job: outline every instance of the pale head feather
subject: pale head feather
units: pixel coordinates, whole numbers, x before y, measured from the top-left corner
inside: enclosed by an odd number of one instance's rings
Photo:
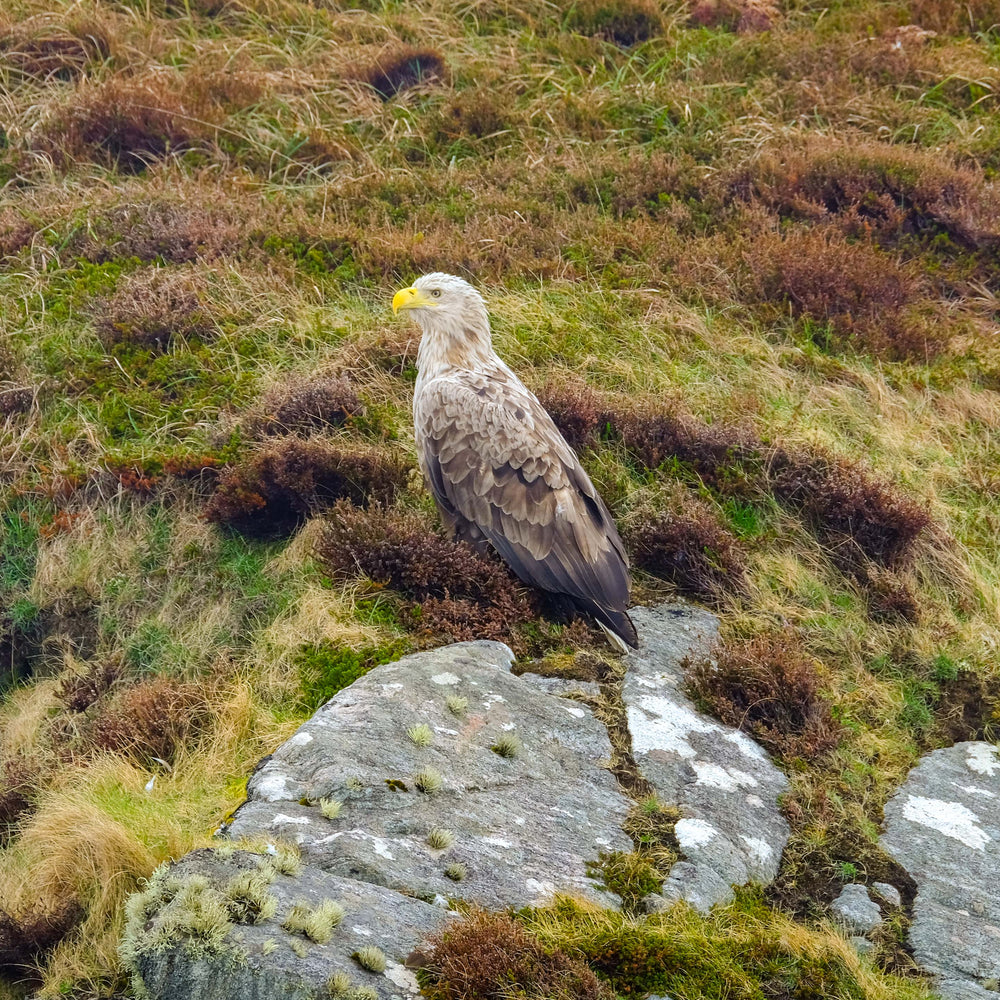
[[[479,369],[499,361],[492,348],[490,329],[485,303],[478,291],[462,278],[444,273],[436,272],[421,276],[411,286],[422,293],[421,300],[429,304],[409,306],[407,310],[421,328],[422,334],[416,362],[422,376],[445,367]]]

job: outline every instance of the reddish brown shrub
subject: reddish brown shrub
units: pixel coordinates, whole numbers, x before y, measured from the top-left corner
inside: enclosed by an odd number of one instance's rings
[[[140,683],[121,692],[95,717],[82,736],[82,748],[94,752],[111,752],[126,755],[145,767],[151,765],[156,757],[171,763],[182,743],[203,733],[210,719],[210,708],[204,693],[196,685],[162,677]]]
[[[0,845],[5,845],[15,831],[21,819],[34,810],[34,799],[41,773],[41,767],[35,760],[22,756],[16,756],[3,760],[0,764]]]
[[[623,47],[630,47],[660,34],[663,27],[659,6],[651,0],[577,0],[569,9],[566,19],[566,27],[581,34],[601,38]]]
[[[6,65],[25,75],[42,79],[54,78],[64,80],[74,79],[84,72],[91,63],[107,59],[111,52],[110,38],[105,26],[93,21],[75,20],[64,26],[48,16],[36,16],[15,24],[0,22],[0,52]]]
[[[727,593],[741,593],[745,588],[745,553],[737,538],[708,507],[695,501],[688,501],[678,512],[664,512],[634,526],[628,533],[626,539],[635,565],[674,584],[682,593],[711,603],[719,602]]]
[[[240,226],[220,211],[165,202],[152,202],[140,204],[125,204],[106,210],[89,220],[87,230],[74,242],[73,249],[87,260],[98,263],[133,257],[147,263],[170,263],[177,264],[213,259],[235,251],[241,243]]]
[[[355,504],[365,504],[372,500],[388,502],[405,486],[412,467],[409,460],[387,451],[355,445],[341,445],[318,439],[285,438],[261,449],[239,465],[222,473],[215,492],[206,506],[204,515],[209,522],[225,525],[246,534],[272,538],[290,532],[312,512],[326,508],[343,497]]]
[[[887,568],[902,568],[912,559],[917,540],[932,523],[928,509],[887,480],[877,477],[857,464],[818,453],[773,451],[768,476],[772,491],[779,501],[800,511],[829,547],[837,564],[849,570],[858,568],[861,556]]]
[[[972,670],[959,669],[953,677],[939,681],[939,692],[934,705],[934,718],[933,739],[948,744],[994,738],[1000,724],[1000,681],[995,677],[982,677]]]
[[[86,672],[63,678],[55,694],[70,712],[83,712],[105,694],[122,674],[122,665],[119,659],[112,658],[88,664]]]
[[[10,207],[0,211],[0,262],[9,257],[13,257],[26,247],[30,246],[38,230],[37,226],[26,219],[18,212]]]
[[[203,298],[206,288],[204,278],[189,272],[174,272],[159,268],[147,268],[123,278],[112,296],[99,302],[94,309],[95,325],[102,341],[107,348],[116,343],[132,343],[149,348],[164,350],[175,337],[211,339],[217,328],[205,308]]]
[[[921,27],[942,33],[957,34],[972,34],[989,31],[1000,25],[1000,2],[996,0],[909,0],[910,19]]]
[[[775,0],[696,0],[691,7],[690,20],[692,24],[704,27],[723,28],[741,33],[748,33],[768,30],[773,27],[779,16],[779,8]]]
[[[855,574],[865,586],[865,594],[868,605],[868,613],[871,618],[891,622],[917,622],[920,617],[920,606],[918,598],[908,581],[890,570],[884,570],[874,565],[861,572],[855,569]]]
[[[402,91],[419,85],[442,83],[446,78],[446,68],[442,56],[434,50],[413,48],[409,46],[389,47],[381,53],[371,67],[361,73],[359,78],[370,85],[385,102]]]
[[[608,417],[606,401],[584,383],[547,383],[538,393],[539,400],[569,444],[578,452],[595,444]]]
[[[0,975],[18,980],[35,975],[45,954],[53,948],[83,919],[84,910],[76,900],[69,899],[64,901],[58,910],[46,912],[31,912],[16,918],[4,910],[0,910]]]
[[[894,359],[912,358],[922,360],[938,355],[947,345],[940,325],[934,328],[908,317],[904,309],[915,301],[921,289],[913,274],[885,253],[867,244],[849,243],[839,234],[821,230],[794,230],[784,234],[770,233],[758,237],[744,256],[750,275],[750,294],[756,299],[789,303],[794,313],[829,325],[829,342],[821,346],[851,347]]]
[[[255,413],[248,419],[247,428],[251,434],[269,435],[295,433],[303,434],[315,430],[341,425],[353,415],[362,413],[364,408],[354,386],[347,377],[321,378],[286,382],[272,387],[262,397]]]
[[[1000,241],[1000,194],[985,184],[980,173],[954,166],[938,152],[862,140],[838,145],[820,141],[810,147],[762,157],[752,169],[733,180],[733,190],[747,198],[757,198],[782,216],[815,221],[834,221],[848,236],[870,236],[882,245],[894,247],[933,243],[936,250],[949,246],[962,250],[991,249]]]
[[[426,980],[422,992],[433,1000],[507,1000],[515,986],[520,995],[561,1000],[610,1000],[614,995],[610,987],[600,982],[586,964],[556,949],[548,950],[509,915],[475,910],[432,939],[430,954],[422,958]]]
[[[0,379],[0,418],[26,412],[30,409],[36,393],[32,387],[6,381]]]
[[[705,660],[688,667],[687,682],[691,694],[724,723],[751,733],[767,750],[787,759],[797,757],[815,760],[837,747],[842,735],[841,727],[832,717],[830,704],[820,693],[820,664],[805,653],[797,639],[790,632],[775,635],[764,635],[748,641],[721,645],[715,651],[715,661]]]
[[[448,143],[464,137],[483,140],[504,132],[510,128],[509,109],[504,107],[499,97],[487,90],[479,89],[460,93],[442,109],[435,128],[438,143]]]

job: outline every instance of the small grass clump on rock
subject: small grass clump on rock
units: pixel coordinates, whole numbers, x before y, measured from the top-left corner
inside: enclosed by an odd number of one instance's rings
[[[345,913],[344,908],[334,900],[326,899],[314,907],[304,901],[294,903],[282,924],[283,928],[291,933],[298,933],[319,944],[325,944],[332,938],[334,928],[342,922]]]
[[[322,798],[318,801],[321,813],[327,820],[333,820],[339,817],[343,807],[343,801],[327,798]]]
[[[278,899],[267,891],[274,877],[274,871],[268,864],[253,870],[247,870],[233,876],[226,885],[224,892],[227,908],[233,921],[242,924],[255,924],[273,917],[277,911]]]
[[[520,755],[523,749],[523,746],[518,736],[514,733],[503,733],[491,744],[490,748],[495,754],[506,759],[512,759]]]
[[[429,962],[422,974],[422,993],[432,1000],[503,1000],[510,995],[511,984],[517,984],[520,995],[555,1000],[612,1000],[613,992],[581,961],[557,948],[545,947],[517,921],[505,914],[473,910],[460,921],[452,924],[434,938]]]
[[[787,760],[799,757],[809,760],[820,759],[835,748],[843,736],[842,727],[833,718],[831,704],[821,693],[822,665],[804,651],[799,641],[786,631],[776,635],[765,635],[743,642],[730,642],[716,648],[713,660],[704,660],[689,667],[686,680],[692,694],[714,715],[726,724],[747,731],[766,748]]]
[[[241,463],[222,474],[215,492],[205,507],[205,519],[251,536],[276,537],[290,533],[311,513],[330,507],[343,497],[353,504],[365,504],[372,500],[388,501],[405,488],[410,469],[410,462],[388,451],[353,444],[347,445],[316,439],[287,438],[261,448]]]
[[[381,973],[385,971],[387,963],[385,955],[380,948],[372,945],[368,945],[361,948],[352,954],[352,958],[363,968],[374,973]]]
[[[449,695],[446,700],[446,706],[449,712],[456,717],[460,717],[464,716],[468,708],[468,699],[464,697],[456,695]]]
[[[426,768],[417,773],[414,778],[414,785],[422,792],[426,794],[433,794],[441,790],[443,786],[443,779],[439,772],[430,768]]]
[[[425,723],[421,723],[410,727],[407,731],[407,736],[414,745],[420,748],[425,748],[433,743],[434,735],[432,729]]]
[[[429,847],[435,850],[444,850],[451,846],[455,840],[455,836],[452,831],[442,828],[434,828],[427,834],[426,841]]]
[[[451,880],[457,882],[463,881],[467,876],[467,868],[462,862],[453,862],[446,867],[444,871],[445,876]]]

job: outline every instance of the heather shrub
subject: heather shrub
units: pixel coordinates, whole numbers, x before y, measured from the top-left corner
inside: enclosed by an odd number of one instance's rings
[[[422,993],[432,1000],[506,1000],[513,996],[551,1000],[611,1000],[613,993],[609,987],[601,983],[584,962],[569,956],[557,948],[546,948],[517,921],[505,914],[474,910],[431,940],[430,952],[421,975]]]
[[[6,845],[15,832],[21,819],[34,810],[34,798],[42,772],[41,764],[37,760],[21,755],[16,755],[3,760],[0,764],[0,846]]]
[[[771,489],[780,502],[801,512],[830,550],[835,563],[849,571],[860,569],[861,556],[887,568],[902,568],[913,559],[916,542],[932,522],[927,507],[904,493],[894,484],[853,463],[817,452],[775,450],[771,457],[768,472]]]
[[[560,382],[546,384],[537,394],[539,400],[569,444],[578,452],[596,443],[607,418],[605,400],[584,383]]]
[[[21,74],[42,80],[52,78],[66,81],[76,79],[93,64],[107,59],[111,52],[110,36],[104,25],[94,21],[76,19],[62,25],[51,17],[36,16],[17,23],[6,22],[0,18],[0,52],[6,65]]]
[[[756,239],[745,254],[751,296],[760,300],[789,304],[794,314],[810,318],[820,324],[825,347],[851,348],[895,359],[924,359],[938,355],[948,344],[939,325],[931,327],[906,312],[921,290],[913,275],[884,252],[863,243],[849,243],[838,234],[820,229],[764,234]]]
[[[710,508],[696,501],[687,500],[678,510],[658,512],[633,525],[625,536],[634,565],[675,585],[681,593],[711,603],[717,603],[728,593],[739,593],[745,590],[745,552],[736,537]]]
[[[212,259],[234,252],[241,243],[240,225],[225,214],[225,210],[178,204],[154,199],[148,203],[126,203],[103,210],[91,217],[85,230],[71,242],[72,249],[90,262],[102,263],[124,258],[136,258],[146,263],[179,264]]]
[[[68,710],[75,713],[83,712],[98,701],[107,692],[122,675],[122,662],[117,658],[107,658],[87,664],[85,671],[68,675],[62,679],[55,694]]]
[[[11,381],[0,380],[0,417],[7,417],[26,412],[30,409],[35,396],[35,391],[31,386],[21,385]]]
[[[65,899],[57,909],[46,911],[33,911],[15,916],[0,908],[0,975],[12,980],[32,979],[45,955],[50,951],[83,919],[84,911],[75,899]]]
[[[82,732],[81,745],[84,750],[122,754],[143,766],[150,766],[156,757],[172,763],[182,744],[200,735],[206,728],[211,718],[210,709],[205,693],[195,685],[170,678],[162,677],[141,682],[122,691],[109,701]]]
[[[693,0],[689,17],[692,24],[697,26],[715,28],[723,28],[741,33],[749,33],[768,30],[774,26],[780,14],[778,3],[773,0]]]
[[[205,280],[198,274],[190,272],[176,272],[159,268],[151,268],[123,277],[113,295],[99,302],[94,309],[95,323],[98,333],[106,347],[119,343],[129,343],[152,349],[165,350],[175,338],[195,338],[206,340],[214,335],[216,327],[204,304],[207,288]]]
[[[973,34],[990,31],[1000,26],[1000,2],[996,0],[909,0],[908,5],[911,21],[926,29],[946,34]]]
[[[659,6],[651,0],[577,0],[570,7],[565,20],[566,28],[581,34],[600,38],[623,47],[630,47],[658,35],[663,27]]]
[[[510,129],[509,108],[505,107],[497,96],[484,89],[461,91],[443,107],[435,127],[435,138],[441,145],[465,138],[480,140],[490,139]]]
[[[289,533],[311,513],[328,507],[343,497],[358,505],[373,501],[388,502],[405,487],[411,467],[408,460],[390,452],[354,444],[344,445],[317,439],[302,439],[291,437],[267,445],[236,466],[222,473],[215,491],[205,507],[204,515],[207,520],[249,535],[273,537]]]
[[[805,652],[793,634],[786,632],[775,635],[765,635],[743,642],[730,642],[716,647],[713,660],[705,660],[688,666],[687,684],[691,694],[723,723],[747,731],[768,750],[786,759],[798,757],[816,760],[835,748],[841,739],[841,727],[833,718],[830,704],[820,693],[822,666]]]
[[[372,66],[360,73],[359,78],[371,86],[384,101],[388,101],[398,93],[419,85],[440,84],[447,78],[444,60],[438,52],[430,49],[419,49],[408,46],[384,49]]]
[[[537,616],[536,596],[523,588],[508,568],[495,557],[480,556],[469,544],[447,540],[421,515],[373,505],[366,511],[340,501],[329,514],[315,548],[318,559],[331,574],[342,577],[363,576],[377,584],[389,587],[411,601],[410,618],[414,628],[454,639],[491,638],[519,647],[522,639],[512,634],[515,627]]]
[[[258,435],[307,434],[312,431],[341,425],[352,416],[363,412],[364,408],[355,388],[347,377],[319,378],[295,380],[273,386],[266,392],[247,421],[247,432]]]

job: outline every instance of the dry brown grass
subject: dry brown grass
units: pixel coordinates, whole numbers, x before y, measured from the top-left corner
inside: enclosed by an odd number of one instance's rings
[[[112,53],[113,34],[108,25],[96,19],[78,16],[63,22],[55,15],[36,15],[20,21],[12,21],[0,16],[0,51],[7,66],[27,77],[33,77],[37,81],[76,79],[95,64],[107,59]]]
[[[768,30],[775,26],[780,16],[779,4],[773,0],[694,0],[691,4],[690,19],[691,23],[702,27],[723,28],[743,34]]]

